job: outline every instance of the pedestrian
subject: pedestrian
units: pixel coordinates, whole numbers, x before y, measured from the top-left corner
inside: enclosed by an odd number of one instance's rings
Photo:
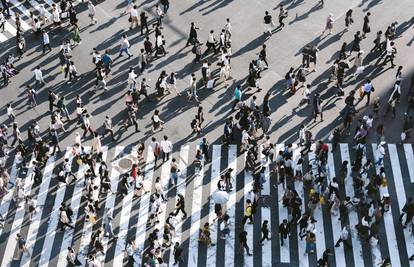
[[[182,216],[183,221],[187,216],[187,213],[185,211],[185,200],[183,195],[182,194],[178,194],[177,196],[177,200],[174,215],[172,216],[176,217],[180,211],[183,213],[183,218]]]
[[[71,247],[67,247],[68,251],[66,259],[67,261],[67,266],[71,267],[80,266],[82,265],[78,258],[78,253],[76,253],[74,249]]]
[[[387,40],[386,52],[386,56],[382,64],[385,65],[388,61],[388,59],[391,63],[391,68],[394,68],[395,66],[394,62],[395,54],[397,53],[397,49],[395,47],[395,43],[392,41],[388,43],[388,41]]]
[[[220,237],[221,240],[225,240],[228,235],[230,234],[230,217],[227,213],[223,215],[221,224],[222,224]]]
[[[173,250],[174,260],[174,261],[173,265],[177,265],[179,262],[183,262],[183,249],[179,242],[175,242]]]
[[[214,52],[214,54],[217,54],[216,44],[217,42],[214,36],[214,30],[210,30],[209,36],[206,43],[207,48],[205,52],[204,51],[203,56],[206,56],[212,49]]]
[[[107,133],[110,133],[112,140],[115,141],[116,139],[114,137],[114,132],[111,118],[109,116],[105,116],[104,127],[104,135],[103,133],[104,137]]]
[[[264,220],[262,224],[261,230],[262,234],[262,237],[259,243],[261,245],[263,245],[263,241],[266,240],[271,240],[270,236],[269,238],[270,232],[268,224],[268,220]]]
[[[323,267],[328,267],[329,265],[329,256],[332,256],[333,254],[329,248],[328,248],[323,252],[322,256],[323,257],[318,260],[318,266]]]
[[[197,30],[199,30],[199,28],[195,26],[195,23],[193,22],[191,22],[190,31],[188,39],[185,47],[188,47],[191,43],[191,45],[195,45],[196,44],[198,40],[197,37],[198,37]]]
[[[329,31],[328,35],[332,34],[333,24],[335,20],[333,15],[334,14],[330,13],[327,18],[326,21],[325,25],[325,29],[323,31],[321,35],[323,35],[327,29]]]
[[[47,34],[46,30],[42,30],[42,35],[43,53],[47,52],[46,51],[46,47],[47,48],[49,52],[53,50],[51,49],[50,45],[50,41],[48,33]]]
[[[369,23],[370,23],[370,19],[369,19],[371,14],[369,11],[364,18],[364,20],[362,32],[363,32],[362,35],[362,39],[365,39],[366,38],[366,34],[370,32],[371,31]]]
[[[274,27],[274,23],[271,16],[268,11],[265,11],[264,22],[264,30],[265,30],[264,34],[269,33],[267,34],[272,35],[272,32]]]
[[[45,83],[44,79],[43,78],[43,74],[41,68],[40,70],[40,66],[37,66],[34,71],[35,85],[36,87],[39,83],[40,84],[44,85]]]
[[[234,111],[236,109],[237,105],[241,100],[242,98],[242,94],[241,89],[239,85],[238,84],[235,88],[234,95],[234,102],[232,107],[232,111]]]
[[[321,106],[322,101],[320,97],[319,93],[315,93],[315,95],[313,99],[313,114],[314,122],[316,122],[317,116],[320,115],[321,121],[323,121],[323,117],[322,104]]]
[[[362,93],[360,98],[359,101],[362,101],[365,96],[367,96],[367,99],[366,106],[368,106],[370,101],[370,97],[371,93],[375,91],[375,88],[374,88],[370,79],[367,79],[365,83],[361,88],[362,88]]]
[[[92,1],[88,1],[88,16],[90,19],[90,25],[93,25],[97,23],[97,19],[95,18],[96,10],[95,6],[93,5]]]
[[[242,224],[244,225],[246,222],[248,218],[249,220],[249,224],[253,224],[253,208],[252,203],[250,199],[247,199],[246,202],[246,204],[244,216]]]
[[[179,171],[180,171],[177,163],[175,158],[172,158],[170,165],[170,184],[175,185],[177,184],[178,175]]]
[[[130,44],[127,38],[127,35],[123,33],[120,47],[120,51],[118,57],[122,57],[124,52],[125,53],[129,56],[127,57],[131,58],[132,56],[133,55],[129,52]]]
[[[306,240],[306,244],[305,255],[307,254],[311,254],[315,253],[316,247],[316,237],[314,233],[313,232],[309,232],[307,235]]]
[[[282,29],[285,25],[283,21],[288,15],[288,11],[284,9],[283,4],[280,4],[279,7],[279,14],[278,18],[279,24],[279,28],[281,28]]]
[[[351,248],[351,246],[348,242],[349,234],[349,226],[344,226],[341,231],[340,236],[335,245],[335,247],[339,247],[342,242],[347,248]]]
[[[285,238],[286,240],[289,235],[289,237],[291,236],[290,231],[290,224],[287,219],[284,219],[282,223],[279,225],[279,229],[280,237],[281,246],[283,246]]]
[[[248,233],[244,230],[243,230],[239,233],[238,237],[239,241],[239,254],[243,254],[243,249],[246,249],[247,254],[250,256],[252,256],[252,255],[249,251],[249,246],[247,244],[247,237]]]
[[[353,10],[351,9],[350,9],[346,12],[345,19],[345,27],[346,27],[344,31],[347,32],[352,25],[354,21],[353,22],[352,14]]]
[[[138,19],[139,14],[137,5],[134,5],[130,12],[129,20],[130,22],[130,27],[129,29],[131,30],[135,27],[133,26],[138,27],[139,25],[139,17]]]
[[[160,7],[159,4],[156,4],[155,7],[155,12],[157,16],[156,15],[157,25],[162,28],[162,20],[164,16],[164,12],[163,11]]]
[[[26,246],[26,242],[25,238],[22,237],[20,233],[17,233],[16,238],[18,245],[19,250],[18,251],[18,257],[13,259],[16,260],[20,260],[22,258],[23,254],[23,253],[27,253],[30,257],[30,254]]]

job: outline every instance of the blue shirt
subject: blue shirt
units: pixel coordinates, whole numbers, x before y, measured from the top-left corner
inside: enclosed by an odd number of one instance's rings
[[[106,54],[104,56],[103,54],[102,60],[104,64],[105,65],[109,66],[108,65],[110,64],[111,60],[110,56]]]
[[[242,95],[241,91],[238,87],[235,89],[234,98],[237,100],[241,100],[241,95]]]

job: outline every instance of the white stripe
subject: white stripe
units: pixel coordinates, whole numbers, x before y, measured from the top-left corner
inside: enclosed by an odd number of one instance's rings
[[[110,180],[111,182],[111,190],[115,193],[117,192],[119,177],[119,173],[117,169],[117,161],[112,161],[111,170]],[[105,212],[104,216],[108,217],[109,215],[113,216],[113,209],[115,205],[116,195],[116,194],[109,193],[105,202]],[[113,159],[117,159],[120,154],[124,149],[124,146],[117,146],[116,145],[114,154]],[[107,242],[103,242],[103,254],[101,258],[100,256],[101,262],[104,262],[108,244],[110,240],[108,239],[107,238]]]
[[[42,216],[43,208],[45,204],[47,196],[49,192],[49,187],[53,173],[55,162],[55,157],[51,156],[48,160],[45,167],[43,178],[39,192],[37,196],[37,205],[39,208],[33,216],[32,219],[32,223],[30,224],[26,240],[27,240],[26,246],[30,255],[24,254],[27,256],[22,258],[21,266],[30,266],[31,255],[36,241],[37,234],[40,226]]]
[[[77,174],[77,179],[73,193],[70,206],[73,210],[73,215],[74,223],[71,225],[75,226],[77,223],[79,210],[81,203],[82,194],[84,187],[84,173],[88,168],[88,164],[82,164],[79,168]],[[66,259],[67,253],[67,248],[72,245],[73,241],[72,241],[75,229],[70,228],[64,230],[64,233],[61,246],[61,251],[58,258],[57,266],[63,266],[67,263]],[[89,153],[91,148],[89,147],[84,147],[85,153]]]
[[[253,178],[252,174],[245,170],[244,171],[244,201],[243,212],[245,212],[246,202],[247,201],[249,192],[253,189]],[[253,239],[253,224],[249,224],[249,218],[244,225],[244,229],[247,233],[247,244],[250,250],[251,251],[249,251],[252,255],[254,250]],[[244,266],[248,267],[253,266],[253,257],[251,256],[245,256],[244,259]],[[244,158],[244,163],[246,160],[247,152],[245,152],[243,156]],[[236,186],[234,186],[234,189],[236,189]],[[253,199],[252,201],[251,199],[252,203],[253,205]],[[254,214],[253,217],[254,219]]]
[[[384,219],[385,230],[387,238],[387,244],[389,251],[390,259],[393,265],[396,266],[401,266],[399,255],[399,251],[397,246],[397,242],[393,219],[391,206],[389,211],[384,213],[383,217]],[[377,145],[376,144],[372,144],[373,153],[374,157],[374,162],[377,162],[379,158],[378,155]],[[379,174],[380,166],[376,164],[376,170],[377,174]]]
[[[278,226],[282,223],[284,219],[288,219],[288,216],[287,207],[283,207],[282,201],[284,193],[283,187],[282,185],[278,185],[278,195],[279,199],[278,206],[279,219]],[[278,244],[280,247],[280,261],[283,263],[289,263],[290,261],[290,239],[288,238],[284,240],[284,246],[280,246],[280,244]],[[283,150],[284,146],[283,144],[277,144],[276,149],[278,154],[280,150]],[[287,179],[285,176],[285,180]]]
[[[332,231],[334,240],[334,244],[340,237],[341,231],[342,231],[341,222],[342,221],[338,220],[339,216],[339,206],[338,208],[337,215],[331,217]],[[327,166],[328,164],[328,178],[331,182],[336,175],[335,174],[335,168],[333,155],[332,151],[332,147],[329,143],[329,148]],[[334,247],[334,250],[336,262],[336,266],[346,266],[344,246],[339,246],[341,247]]]
[[[199,232],[201,225],[200,226],[201,214],[202,188],[202,184],[204,173],[204,160],[202,160],[201,165],[201,169],[198,175],[195,175],[193,183],[194,185],[192,197],[191,222],[189,237],[188,265],[191,266],[198,266],[198,258]]]
[[[183,195],[185,198],[186,192],[186,188],[187,166],[188,164],[189,146],[187,145],[181,147],[180,153],[179,166],[180,173],[179,178],[177,182],[178,183],[177,188],[177,193]],[[179,220],[179,221],[175,227],[176,231],[176,236],[172,238],[172,243],[175,244],[175,242],[179,242],[181,244],[182,236],[181,238],[183,220]],[[173,248],[170,249],[169,266],[173,266],[174,262],[174,257]],[[148,211],[148,208],[145,210]],[[140,215],[141,217],[141,213],[140,211]],[[145,229],[143,229],[144,231],[145,233]],[[138,238],[138,233],[137,236]]]
[[[9,39],[2,33],[0,33],[0,43],[7,41]]]
[[[314,213],[314,218],[317,222],[315,224],[315,229],[317,233],[316,236],[316,245],[317,259],[321,258],[323,253],[326,248],[325,239],[324,229],[324,225],[321,207],[319,203],[318,206],[315,210]],[[314,164],[313,170],[318,168],[317,167],[317,161],[315,158],[315,154],[314,152],[316,148],[314,143],[312,146],[312,151],[309,152],[309,161],[312,165],[313,166]]]
[[[48,220],[48,228],[46,233],[41,255],[39,262],[39,266],[43,267],[48,265],[52,250],[55,237],[57,230],[59,219],[60,212],[59,209],[64,198],[65,192],[67,185],[59,187],[55,195],[54,205],[51,213]],[[68,164],[72,164],[73,159],[73,155],[71,152],[72,147],[67,147],[64,159],[69,158]]]
[[[265,240],[263,241],[262,252],[262,266],[265,267],[271,267],[272,265],[272,250],[271,245],[272,241],[270,240]],[[269,236],[267,237],[272,238],[272,234],[271,232],[272,228],[271,217],[271,207],[265,207],[264,204],[261,208],[261,216],[262,224],[266,219],[268,222]],[[271,190],[270,175],[269,170],[269,163],[266,163],[265,167],[266,167],[265,175],[266,183],[263,184],[264,189],[262,190],[268,192],[269,197],[270,196]],[[260,157],[263,162],[264,155],[260,152]],[[270,203],[265,203],[268,204],[272,204]],[[261,240],[261,235],[260,238]]]
[[[364,264],[362,250],[361,242],[358,238],[357,229],[356,231],[355,226],[359,223],[357,214],[354,210],[349,213],[349,222],[351,233],[352,243],[352,247],[354,262],[356,267],[365,266]],[[350,175],[352,171],[351,168],[351,162],[349,152],[348,144],[340,144],[340,149],[342,162],[347,161],[348,162],[347,169],[347,177],[345,177],[345,189],[346,195],[353,199],[355,195],[352,178]]]
[[[16,159],[15,157],[13,164],[10,174],[10,178],[9,182],[13,183],[13,187],[9,189],[9,192],[0,199],[0,204],[1,202],[0,209],[0,214],[2,214],[3,215],[5,220],[6,220],[10,205],[12,201],[13,194],[15,189],[15,182],[17,175],[17,164]],[[0,228],[0,237],[2,233],[4,229],[5,228]],[[8,185],[5,186],[8,187]],[[6,223],[6,222],[7,221],[3,222]]]
[[[398,205],[401,211],[406,202],[406,194],[404,186],[402,174],[401,172],[399,159],[396,144],[388,144],[388,146],[393,175],[395,187],[397,192]],[[405,243],[408,257],[410,257],[414,250],[414,245],[412,240],[412,236],[410,234],[408,229],[403,229]],[[409,260],[410,267],[414,267],[414,262]],[[395,244],[397,251],[398,249],[398,245],[396,241]],[[391,262],[394,264],[394,261]]]
[[[411,183],[414,183],[414,158],[413,149],[411,144],[404,144],[405,158],[406,156],[408,171],[409,171],[410,179]]]
[[[218,190],[217,185],[220,179],[221,152],[221,145],[213,145],[212,153],[211,172],[210,191],[210,195],[211,195]],[[210,197],[209,206],[208,221],[211,226],[211,237],[212,243],[217,244],[217,237],[218,225],[214,222],[215,216],[214,209],[215,203]],[[217,248],[216,246],[210,246],[207,251],[207,260],[212,266],[216,266],[216,262],[217,258],[216,254]]]
[[[12,35],[13,37],[16,36],[17,29],[7,21],[5,21],[5,31]]]
[[[13,223],[10,230],[8,240],[6,244],[4,255],[0,266],[8,266],[11,262],[13,258],[15,249],[17,244],[16,234],[20,232],[23,223],[25,212],[25,204],[23,199],[21,206],[17,206],[15,214]],[[25,195],[30,194],[32,189],[33,183],[32,170],[33,172],[33,162],[35,158],[34,154],[30,161],[29,166],[29,170],[27,175],[24,181],[24,189]]]
[[[93,228],[93,223],[92,223],[86,219],[86,213],[85,215],[84,222],[84,226],[82,230],[82,234],[79,248],[78,253],[85,255],[89,254],[88,253],[89,247],[91,240]],[[107,156],[108,148],[109,147],[103,146],[102,149],[102,161],[105,161]],[[99,173],[99,168],[101,164],[96,164],[95,167],[95,173]],[[62,249],[60,250],[65,249],[61,254],[66,254],[67,256],[67,250],[64,248],[60,248]]]
[[[35,9],[39,11],[40,7],[40,5],[37,1],[33,0],[30,0],[29,2]],[[46,8],[46,6],[44,6],[45,8],[45,15],[48,19],[51,15],[51,12],[50,14]]]
[[[134,192],[133,188],[127,195],[123,197],[122,208],[120,216],[119,226],[119,230],[118,239],[116,245],[115,253],[114,257],[113,266],[122,266],[123,264],[124,253],[127,242],[127,236],[130,217]],[[137,153],[137,149],[138,148],[134,147],[132,153],[136,157]]]
[[[226,241],[225,246],[225,266],[227,267],[234,266],[234,261],[237,256],[235,252],[235,248],[236,236],[238,235],[239,229],[236,229],[235,226],[236,218],[235,220],[236,212],[235,206],[236,202],[236,192],[237,186],[235,177],[237,174],[237,145],[229,145],[228,150],[228,157],[229,163],[228,167],[234,169],[231,176],[233,187],[233,189],[230,194],[229,199],[227,203],[227,213],[230,218],[229,220],[234,223],[231,225],[235,229],[230,229],[230,234]]]
[[[25,16],[30,19],[29,9],[28,11],[25,6],[24,7],[23,3],[19,2],[16,0],[9,0],[9,1],[12,5],[20,10],[23,14]],[[23,21],[23,16],[20,16],[20,20]]]
[[[150,194],[144,194],[141,198],[140,202],[138,222],[136,228],[137,228],[136,233],[136,242],[137,250],[140,254],[144,249],[145,238],[146,230],[146,226],[148,219],[149,206],[150,198]],[[145,169],[145,173],[144,190],[149,190],[151,192],[152,183],[155,163],[154,159],[154,153],[151,148],[151,146],[148,146],[147,157]]]

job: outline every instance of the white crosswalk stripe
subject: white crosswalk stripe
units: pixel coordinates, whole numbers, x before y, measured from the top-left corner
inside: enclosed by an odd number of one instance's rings
[[[189,165],[197,147],[185,145],[179,149],[178,161],[180,172],[177,188],[170,186],[168,195],[175,200],[177,193],[185,196],[192,195],[185,208],[191,223],[189,227],[177,215],[176,234],[171,241],[186,244],[184,251],[187,266],[199,266],[201,257],[210,266],[214,266],[220,262],[228,266],[235,266],[242,256],[245,266],[255,266],[260,262],[262,267],[274,266],[274,258],[280,258],[280,262],[294,266],[312,266],[311,256],[304,255],[305,241],[295,237],[286,239],[283,248],[278,243],[275,250],[274,240],[265,240],[261,249],[255,249],[259,245],[252,241],[261,239],[260,224],[265,220],[269,220],[269,229],[275,229],[284,219],[291,218],[281,201],[284,191],[282,185],[272,188],[276,174],[270,174],[270,167],[263,154],[259,151],[260,169],[264,165],[266,181],[263,185],[269,193],[262,202],[267,205],[277,205],[277,207],[260,206],[261,218],[254,218],[259,224],[245,224],[244,228],[248,234],[248,245],[253,257],[238,254],[235,248],[241,228],[236,229],[236,222],[242,222],[246,200],[251,197],[249,193],[259,172],[253,174],[244,170],[245,154],[237,155],[237,145],[230,145],[226,150],[220,145],[213,145],[211,151],[211,162],[204,162],[202,169],[197,176]],[[80,259],[83,264],[87,255],[94,226],[85,220],[82,208],[84,173],[88,164],[81,164],[76,174],[78,179],[75,185],[51,187],[57,183],[52,182],[54,169],[60,164],[54,157],[50,157],[43,171],[44,175],[36,196],[39,208],[32,221],[27,221],[28,215],[23,205],[14,209],[13,189],[1,199],[0,210],[6,220],[4,229],[0,227],[0,234],[9,236],[0,245],[1,266],[10,266],[17,253],[16,233],[24,232],[29,253],[21,258],[19,266],[48,266],[51,261],[56,261],[56,266],[66,266],[67,247],[79,243]],[[367,266],[367,260],[376,264],[388,253],[394,266],[413,266],[413,262],[401,256],[401,250],[406,255],[411,256],[414,250],[413,238],[408,229],[403,229],[397,219],[407,199],[413,193],[412,181],[414,158],[412,144],[399,145],[387,144],[384,166],[391,166],[385,170],[388,181],[388,187],[394,188],[399,193],[390,196],[396,205],[383,215],[384,229],[388,244],[381,244],[382,248],[370,245],[359,239],[355,226],[360,222],[357,213],[352,210],[347,215],[351,229],[352,249],[344,246],[330,248],[336,257],[331,266],[343,267],[352,261],[354,267]],[[138,251],[136,261],[141,262],[145,250],[146,226],[148,217],[150,194],[144,194],[135,202],[132,190],[117,204],[117,196],[109,193],[102,206],[105,218],[117,208],[115,230],[119,225],[118,239],[115,243],[104,238],[104,252],[114,245],[113,253],[97,257],[103,262],[110,262],[114,266],[122,266],[129,229],[135,228],[134,236]],[[221,170],[232,168],[232,179],[233,189],[229,195],[229,200],[224,207],[230,217],[230,235],[224,243],[218,240],[220,229],[214,213],[214,201],[210,198],[202,198],[216,192]],[[326,205],[315,210],[317,259],[319,259],[328,244],[335,244],[339,238],[342,227],[337,215],[331,214]],[[327,183],[341,170],[341,162],[348,161],[348,173],[341,190],[352,199],[355,195],[352,179],[351,160],[354,152],[348,144],[340,144],[335,151],[329,151],[327,162]],[[104,148],[103,158],[108,163],[112,190],[119,191],[120,170],[118,166],[119,160],[123,158],[136,158],[136,147],[125,154],[125,147]],[[167,191],[170,178],[170,160],[165,162],[159,169],[154,169],[154,156],[152,151],[148,149],[144,173],[144,188],[150,191],[155,177],[160,176],[163,188]],[[59,207],[63,201],[70,204],[74,212],[73,219],[83,226],[57,234],[59,218]],[[313,165],[313,173],[317,172],[315,164],[315,148],[306,156],[301,156],[298,145],[293,145],[292,167],[294,171],[299,158]],[[199,242],[199,231],[205,222],[210,222],[212,242],[217,245],[205,249],[205,245]],[[165,220],[174,207],[166,202],[161,205],[160,223],[155,226],[162,233]],[[375,143],[364,156],[362,162],[371,159],[374,163],[379,159]],[[31,176],[32,166],[30,166],[24,186],[25,193],[35,192]],[[301,197],[308,193],[300,181],[289,181]],[[130,219],[134,203],[139,203],[137,223],[131,225]],[[10,180],[13,184],[19,174],[16,161],[11,165]],[[168,258],[167,265],[171,266],[174,262],[173,248],[169,247],[163,257]],[[51,213],[46,215],[43,207],[49,199],[49,195],[53,195]],[[41,221],[48,221],[47,230],[39,237]],[[67,148],[65,156],[70,162],[74,159],[71,148]],[[237,189],[236,177],[244,179],[244,186]],[[243,203],[243,212],[236,214],[236,203]],[[274,222],[271,212],[275,207],[279,220]],[[276,144],[274,152],[285,149],[283,144]],[[381,167],[377,165],[371,172],[379,174]],[[72,195],[65,194],[70,186],[74,186]],[[324,218],[323,214],[329,214],[331,222]],[[277,190],[279,199],[272,194]],[[296,254],[290,250],[298,247]],[[271,233],[271,239],[275,238],[276,233]],[[206,213],[202,216],[202,212],[204,205]],[[302,213],[306,206],[303,200]],[[209,203],[203,203],[203,199],[208,199]],[[260,251],[260,255],[255,255],[256,251]],[[349,260],[346,255],[353,255]],[[225,251],[219,254],[218,249]],[[225,255],[221,259],[218,255]]]

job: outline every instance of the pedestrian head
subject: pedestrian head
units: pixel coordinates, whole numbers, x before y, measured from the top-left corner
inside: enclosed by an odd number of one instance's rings
[[[268,15],[270,13],[267,11],[265,11],[265,15]]]
[[[168,138],[165,134],[163,137],[164,140],[167,140]]]
[[[154,138],[156,137],[152,137],[151,140],[153,142],[155,142],[157,139]]]
[[[371,81],[372,80],[368,79],[367,78],[366,83],[371,83]]]
[[[210,34],[213,34],[214,32],[214,30],[210,30]]]
[[[372,14],[369,12],[368,11],[367,16],[370,16]]]

